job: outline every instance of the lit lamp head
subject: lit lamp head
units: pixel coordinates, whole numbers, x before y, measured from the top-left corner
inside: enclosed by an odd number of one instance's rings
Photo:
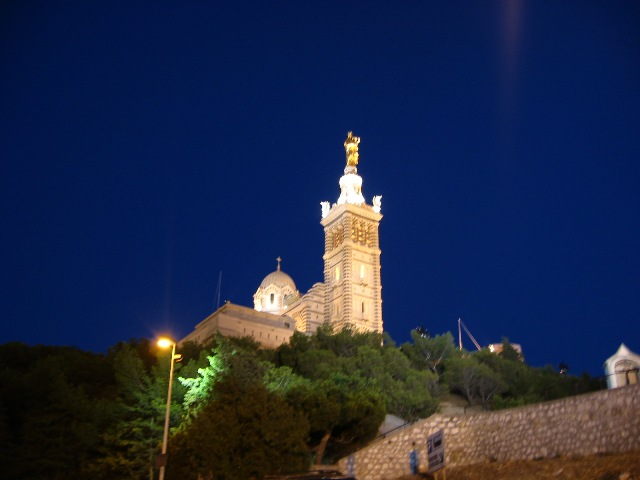
[[[158,339],[157,344],[160,348],[167,348],[172,347],[175,343],[170,339],[166,337],[162,337]]]
[[[162,337],[158,339],[157,343],[158,347],[162,348],[163,349],[173,348],[173,352],[174,354],[172,358],[174,362],[175,361],[178,362],[182,360],[182,355],[180,354],[175,354],[175,350],[176,344],[174,341],[167,337]]]

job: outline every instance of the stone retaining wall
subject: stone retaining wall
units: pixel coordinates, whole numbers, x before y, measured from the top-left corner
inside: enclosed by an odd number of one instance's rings
[[[588,455],[600,453],[618,453],[640,449],[640,385],[631,385],[626,387],[602,391],[555,401],[501,411],[452,416],[437,414],[374,441],[367,447],[354,454],[356,477],[360,480],[390,480],[409,474],[409,454],[413,448],[418,448],[420,465],[426,465],[426,438],[443,427],[445,434],[445,451],[447,466],[458,466],[495,461],[547,458],[568,455]],[[339,466],[342,471],[347,471],[347,458],[340,459]]]

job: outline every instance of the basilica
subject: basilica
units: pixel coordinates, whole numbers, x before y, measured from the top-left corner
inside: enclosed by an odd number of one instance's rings
[[[218,333],[227,336],[250,336],[266,347],[274,348],[288,341],[295,330],[310,335],[322,324],[331,324],[337,331],[347,326],[360,331],[379,332],[383,330],[380,265],[379,226],[381,218],[381,196],[374,196],[368,205],[362,193],[362,179],[358,174],[360,138],[349,132],[344,144],[346,155],[346,165],[339,181],[340,193],[336,203],[321,201],[321,224],[324,230],[325,241],[324,254],[324,281],[316,283],[304,294],[299,293],[292,278],[281,269],[279,257],[276,270],[265,277],[255,292],[253,308],[238,305],[228,302],[199,323],[191,333],[179,342],[193,341],[204,344]]]

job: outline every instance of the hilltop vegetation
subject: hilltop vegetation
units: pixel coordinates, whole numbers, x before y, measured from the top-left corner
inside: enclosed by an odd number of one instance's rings
[[[218,338],[206,346],[190,344],[180,347],[184,359],[176,365],[171,411],[171,430],[167,478],[250,479],[270,473],[304,469],[311,463],[331,462],[361,447],[374,438],[387,412],[411,421],[434,414],[442,393],[453,392],[463,395],[469,403],[488,408],[502,408],[559,398],[600,388],[599,382],[587,376],[562,375],[552,369],[527,366],[505,339],[501,356],[485,351],[470,353],[456,349],[450,333],[433,337],[424,331],[412,331],[412,341],[397,347],[390,338],[374,333],[336,332],[324,327],[311,337],[296,332],[289,343],[274,350],[263,349],[249,338]],[[146,339],[117,344],[105,356],[67,347],[28,346],[18,343],[0,345],[0,453],[6,478],[152,479],[162,436],[168,382],[169,356]]]

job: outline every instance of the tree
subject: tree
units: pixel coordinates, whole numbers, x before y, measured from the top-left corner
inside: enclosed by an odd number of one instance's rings
[[[100,432],[110,424],[109,406],[103,400],[90,398],[80,386],[71,385],[60,372],[45,369],[38,373],[39,380],[43,379],[42,375],[46,375],[50,378],[45,387],[47,391],[46,402],[35,409],[31,410],[22,427],[21,462],[21,478],[70,478],[87,479],[93,477],[88,466],[97,458],[100,439]]]
[[[209,401],[214,393],[215,385],[226,377],[233,377],[236,382],[242,382],[248,384],[261,383],[265,371],[268,367],[258,357],[259,345],[253,340],[249,338],[236,338],[217,336],[211,348],[201,352],[199,360],[190,362],[183,370],[178,380],[184,388],[183,399],[184,397],[183,408],[188,416],[195,416],[198,410]],[[201,366],[206,360],[206,365]]]
[[[352,373],[358,373],[363,379],[367,379],[373,388],[377,389],[384,398],[387,412],[393,414],[410,421],[426,417],[434,413],[437,407],[437,400],[434,398],[438,393],[437,379],[434,374],[428,371],[414,369],[406,356],[396,348],[374,349],[365,346],[359,348],[356,356]]]
[[[533,387],[536,381],[536,370],[517,359],[510,359],[507,354],[507,357],[490,352],[487,348],[473,354],[473,358],[489,368],[499,376],[506,385],[505,389],[501,394],[505,398],[518,399],[517,404],[531,403],[540,400]]]
[[[300,354],[298,359],[296,372],[302,376],[314,380],[318,380],[327,378],[337,371],[341,370],[344,363],[334,352],[330,350],[314,348]]]
[[[345,327],[336,332],[331,325],[326,324],[319,327],[314,335],[310,337],[312,347],[321,350],[327,350],[332,352],[339,357],[351,357],[355,356],[359,347],[364,346],[368,346],[372,348],[382,348],[384,338],[382,334],[375,332],[359,332],[350,327]]]
[[[506,385],[499,376],[487,366],[479,362],[473,357],[470,356],[465,358],[453,359],[448,360],[446,365],[444,378],[452,390],[461,392],[470,404],[479,403],[486,409],[490,408],[493,397],[506,389]]]
[[[306,385],[310,384],[310,380],[294,373],[292,369],[286,366],[280,367],[276,367],[272,364],[270,365],[265,365],[266,369],[263,380],[263,383],[268,391],[276,393],[285,396],[291,389],[301,385]]]
[[[506,337],[503,337],[502,342],[502,350],[499,355],[503,358],[507,360],[518,361],[524,361],[522,354],[516,350]]]
[[[413,343],[406,343],[402,345],[401,350],[411,361],[414,368],[419,369],[428,369],[438,377],[442,372],[445,360],[457,354],[452,334],[448,332],[444,334],[433,337],[423,335],[422,332],[415,330],[411,332]]]
[[[273,357],[273,362],[278,366],[289,366],[296,372],[299,368],[299,356],[311,348],[311,342],[310,337],[298,331],[294,331],[293,335],[290,338],[289,343],[284,343],[275,350]]]
[[[323,461],[325,452],[329,452],[333,458],[346,455],[374,437],[385,416],[385,405],[383,397],[376,391],[364,384],[360,378],[337,373],[332,378],[320,381],[297,385],[289,391],[286,397],[289,404],[300,409],[308,419],[310,430],[310,445],[316,454],[315,463],[319,464]]]
[[[101,431],[105,430],[112,419],[112,411],[110,407],[110,392],[113,388],[113,374],[104,356],[65,347],[28,346],[16,343],[0,346],[0,357],[4,360],[13,357],[14,361],[3,362],[0,374],[0,410],[3,416],[4,441],[11,445],[11,455],[4,455],[2,473],[10,478],[90,478],[87,467],[97,457]]]
[[[507,386],[497,374],[484,365],[479,364],[475,372],[475,394],[479,400],[480,404],[487,410],[491,409],[492,401],[494,397],[505,390]]]
[[[108,478],[153,479],[155,459],[161,442],[165,415],[168,376],[166,372],[168,368],[166,355],[160,365],[152,365],[147,357],[150,343],[141,349],[138,342],[131,343],[121,343],[111,351],[116,379],[118,396],[115,403],[116,419],[102,435],[101,455],[92,466],[92,471],[97,478]],[[173,424],[178,423],[179,413],[175,405],[172,409]]]
[[[383,336],[376,334],[355,332],[347,328],[336,333],[329,327],[324,326],[316,334],[304,340],[297,340],[287,347],[278,349],[280,353],[286,352],[286,358],[296,360],[288,363],[294,373],[313,381],[330,381],[341,376],[357,379],[363,387],[381,396],[386,407],[386,412],[395,414],[410,420],[427,416],[435,411],[438,402],[433,398],[438,393],[437,378],[430,372],[416,370],[409,360],[395,347],[390,339],[382,343]],[[275,359],[284,358],[277,353]]]
[[[287,472],[304,469],[308,465],[309,455],[305,442],[309,429],[307,421],[302,413],[288,404],[280,395],[268,391],[263,385],[256,383],[238,382],[230,375],[216,383],[214,398],[201,407],[196,416],[171,439],[169,448],[172,453],[167,469],[168,479],[194,478],[198,475],[209,480],[240,480],[261,477],[268,473]]]
[[[179,377],[179,382],[186,387],[183,406],[188,415],[193,415],[197,414],[197,410],[207,403],[212,392],[215,384],[223,374],[227,366],[223,355],[214,354],[206,356],[209,366],[197,369],[197,376],[193,377]]]

